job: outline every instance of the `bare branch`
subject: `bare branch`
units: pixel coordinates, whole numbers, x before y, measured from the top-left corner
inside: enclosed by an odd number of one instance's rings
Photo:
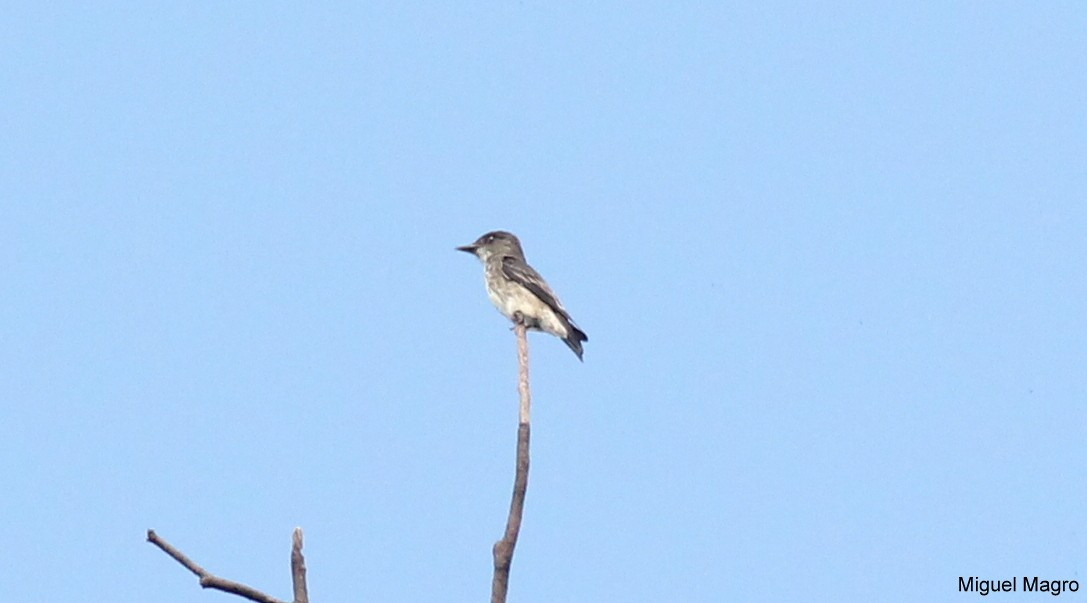
[[[530,422],[530,410],[531,402],[529,386],[529,366],[527,336],[527,329],[524,325],[520,325],[515,331],[517,337],[519,370],[518,389],[520,402],[519,409],[519,424],[527,426]]]
[[[293,533],[291,558],[292,580],[294,599],[294,603],[308,603],[308,595],[306,581],[306,568],[304,558],[302,554],[303,536],[301,527],[296,527]]]
[[[519,323],[514,328],[518,344],[519,376],[518,388],[520,399],[515,478],[512,498],[505,532],[502,539],[496,542],[493,548],[494,568],[491,603],[505,603],[507,594],[510,568],[520,529],[527,486],[529,465],[530,415],[530,395],[528,377],[528,353],[526,327]]]
[[[260,603],[287,603],[246,585],[222,578],[209,573],[167,542],[159,537],[154,530],[147,530],[147,541],[155,545],[198,577],[201,587],[213,589],[232,594]],[[300,548],[301,544],[300,531],[296,531],[296,538],[295,542],[298,549],[298,556],[301,560]],[[302,571],[302,591],[305,592],[304,577],[304,565]],[[292,551],[292,568],[294,563],[294,551]]]

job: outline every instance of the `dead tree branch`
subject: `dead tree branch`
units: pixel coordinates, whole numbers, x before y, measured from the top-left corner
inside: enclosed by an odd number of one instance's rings
[[[504,535],[493,547],[494,568],[491,599],[491,603],[504,603],[507,596],[510,567],[520,528],[527,485],[529,465],[530,415],[530,394],[528,376],[528,352],[526,328],[523,324],[516,324],[514,328],[518,345],[519,376],[518,387],[520,400],[516,460],[516,470],[511,504]]]
[[[249,586],[213,575],[198,565],[177,549],[157,535],[154,530],[147,530],[147,541],[156,546],[198,577],[200,586],[236,595],[260,603],[286,603]],[[302,546],[302,532],[300,528],[296,528],[293,533],[291,559],[292,579],[294,590],[294,603],[308,603],[308,599],[305,574],[306,574],[304,559],[301,552]]]
[[[292,582],[294,598],[294,603],[308,603],[308,592],[306,580],[306,568],[304,558],[302,554],[303,536],[302,531],[300,527],[296,527],[293,533],[292,538],[291,566],[292,570]]]

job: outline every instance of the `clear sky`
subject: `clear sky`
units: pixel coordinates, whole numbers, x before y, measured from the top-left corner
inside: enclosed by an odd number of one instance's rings
[[[532,335],[533,461],[523,527],[511,578],[510,601],[961,601],[957,577],[1077,579],[1087,588],[1087,8],[1081,2],[633,3],[9,2],[0,27],[0,495],[0,588],[8,601],[224,601],[143,540],[150,527],[210,570],[288,598],[290,530],[304,527],[313,601],[485,601],[489,595],[492,544],[502,532],[512,484],[517,410],[515,339],[485,297],[478,261],[453,249],[491,229],[511,229],[589,337],[582,365],[558,339]]]

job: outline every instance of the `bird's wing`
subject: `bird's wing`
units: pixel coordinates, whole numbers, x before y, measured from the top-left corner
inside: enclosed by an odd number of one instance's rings
[[[572,321],[554,293],[540,275],[530,266],[522,260],[507,256],[502,259],[502,270],[504,275],[511,280],[523,286],[556,312],[568,321]]]

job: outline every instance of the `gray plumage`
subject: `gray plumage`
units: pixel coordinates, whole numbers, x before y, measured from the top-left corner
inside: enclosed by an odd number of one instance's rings
[[[588,340],[587,335],[577,327],[555,294],[542,277],[526,262],[523,250],[517,237],[506,231],[493,231],[483,235],[473,243],[456,249],[476,255],[484,265],[484,275],[488,296],[497,309],[504,315],[515,322],[520,322],[530,329],[546,332],[559,337],[581,360],[583,352],[582,342]]]

